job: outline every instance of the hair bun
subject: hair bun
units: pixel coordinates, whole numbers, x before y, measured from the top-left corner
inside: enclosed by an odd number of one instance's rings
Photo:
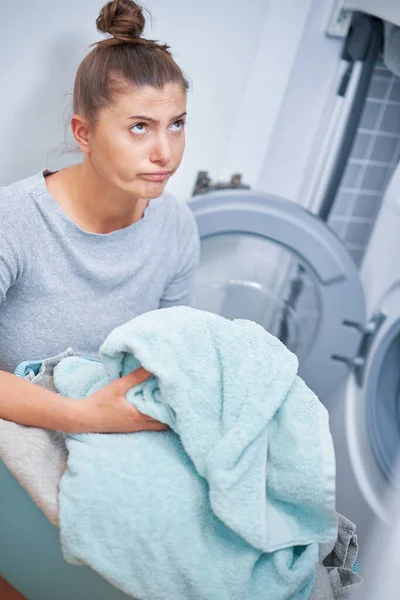
[[[131,0],[112,0],[105,5],[101,10],[96,22],[97,29],[101,32],[110,34],[117,42],[132,42],[139,38],[143,32],[145,25],[145,20],[142,7]]]

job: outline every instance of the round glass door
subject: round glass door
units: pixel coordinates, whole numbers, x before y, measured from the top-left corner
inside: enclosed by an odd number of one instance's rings
[[[257,322],[278,338],[301,359],[307,355],[318,331],[321,315],[321,303],[318,283],[314,274],[305,263],[286,248],[270,240],[257,235],[242,233],[225,233],[208,237],[202,240],[200,265],[196,275],[194,293],[194,306],[223,316],[230,319],[243,318]]]
[[[398,464],[400,445],[400,283],[389,290],[377,307],[374,316],[379,319],[380,325],[366,350],[360,372],[350,377],[345,397],[345,423],[346,443],[349,453],[352,472],[355,476],[363,498],[367,501],[372,510],[382,519],[386,518],[387,503],[386,491],[393,478]]]
[[[365,322],[365,306],[363,290],[357,268],[340,240],[322,221],[295,203],[262,193],[240,190],[209,192],[193,199],[189,205],[195,215],[201,240],[201,258],[195,281],[194,306],[230,318],[243,318],[255,321],[281,340],[299,358],[299,374],[321,399],[329,395],[348,372],[348,366],[357,353],[361,337],[360,331]]]

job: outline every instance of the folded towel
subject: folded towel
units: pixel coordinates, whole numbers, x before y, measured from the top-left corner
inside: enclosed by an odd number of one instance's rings
[[[155,376],[128,392],[127,398],[142,412],[171,425],[170,431],[107,435],[101,434],[67,435],[68,467],[60,484],[60,530],[64,555],[69,562],[88,564],[123,591],[142,600],[216,599],[221,600],[265,600],[266,595],[275,600],[308,598],[314,584],[319,543],[334,541],[337,536],[337,520],[334,504],[334,456],[327,411],[297,375],[297,358],[260,326],[247,320],[230,321],[217,315],[184,307],[176,307],[146,313],[112,331],[99,350],[103,364],[89,363],[80,358],[66,358],[55,368],[54,379],[57,389],[66,396],[80,398],[142,365]]]

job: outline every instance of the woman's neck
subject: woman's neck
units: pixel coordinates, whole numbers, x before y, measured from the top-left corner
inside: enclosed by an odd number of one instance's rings
[[[143,216],[149,201],[127,196],[119,195],[94,171],[89,162],[85,162],[68,167],[46,177],[47,187],[50,193],[69,217],[79,226],[86,231],[93,233],[109,233],[126,227],[140,220]]]

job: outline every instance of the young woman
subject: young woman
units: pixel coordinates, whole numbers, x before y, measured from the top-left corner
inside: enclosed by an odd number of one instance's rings
[[[74,84],[74,114],[71,121],[72,132],[84,156],[83,162],[53,173],[46,170],[0,190],[0,418],[28,425],[73,432],[130,432],[165,429],[164,425],[140,413],[125,400],[126,391],[151,375],[142,369],[117,380],[79,403],[34,385],[12,374],[17,364],[23,360],[44,358],[58,354],[70,346],[78,354],[95,357],[101,344],[112,329],[139,314],[156,308],[189,303],[193,276],[198,261],[199,241],[195,221],[189,208],[163,193],[166,183],[180,165],[185,145],[186,93],[189,85],[166,46],[141,37],[145,23],[141,7],[130,0],[114,0],[103,7],[96,22],[98,29],[111,36],[96,44],[79,66]]]

